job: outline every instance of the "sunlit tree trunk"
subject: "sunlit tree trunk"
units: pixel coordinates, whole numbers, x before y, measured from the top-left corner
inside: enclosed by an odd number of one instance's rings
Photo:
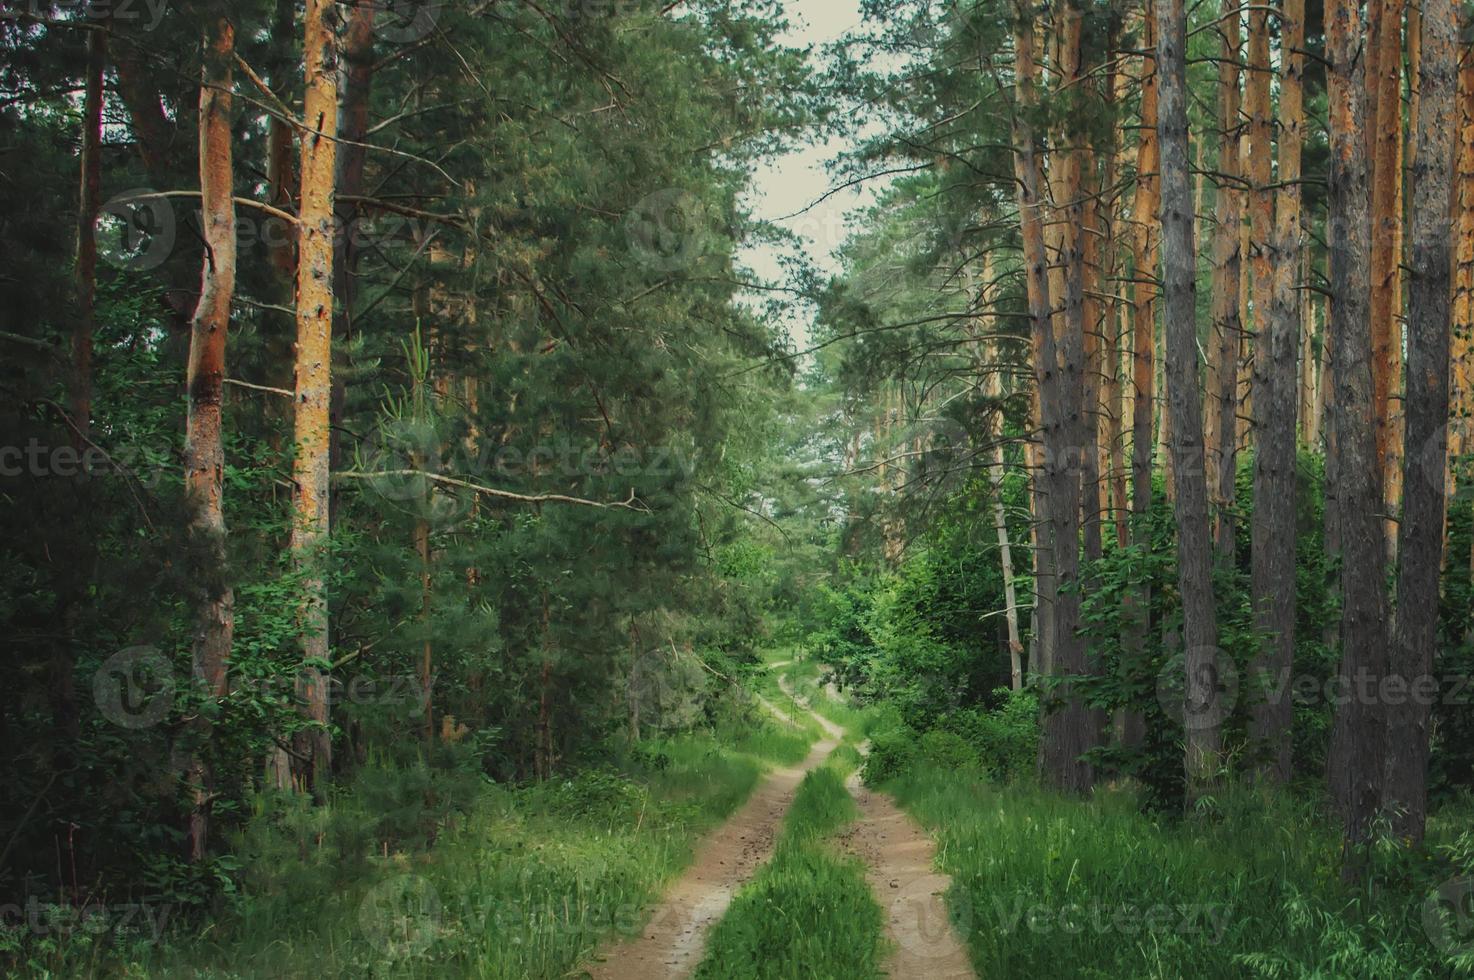
[[[294,515],[291,549],[300,571],[304,593],[301,620],[304,662],[298,693],[311,726],[298,740],[297,754],[304,784],[319,793],[331,767],[326,677],[321,672],[330,655],[325,565],[329,533],[331,334],[334,299],[332,290],[334,189],[338,111],[337,73],[339,68],[332,7],[326,0],[307,0],[304,55],[306,85],[304,121],[307,128],[301,138],[301,179],[296,310],[297,334],[295,398]]]
[[[1231,566],[1235,549],[1234,509],[1236,492],[1238,360],[1243,326],[1240,320],[1239,297],[1241,272],[1240,246],[1243,192],[1237,184],[1240,151],[1239,90],[1240,27],[1238,8],[1234,0],[1224,0],[1222,16],[1217,26],[1222,41],[1219,68],[1219,120],[1222,130],[1218,168],[1221,173],[1217,198],[1217,223],[1213,235],[1212,328],[1209,357],[1208,426],[1206,431],[1209,498],[1214,507],[1214,550],[1220,563]]]
[[[1397,610],[1389,670],[1405,690],[1415,690],[1432,679],[1438,631],[1440,569],[1442,564],[1445,487],[1441,472],[1428,472],[1427,459],[1444,459],[1449,403],[1450,307],[1451,260],[1447,218],[1450,212],[1458,65],[1458,13],[1452,0],[1425,0],[1422,12],[1419,116],[1416,120],[1416,148],[1413,160],[1407,390],[1405,410],[1407,445],[1417,449],[1405,455],[1405,490],[1400,538]],[[1421,842],[1426,825],[1430,708],[1425,697],[1389,699],[1383,806],[1390,809],[1397,836]]]
[[[1258,321],[1260,328],[1255,360],[1256,402],[1251,584],[1255,630],[1260,644],[1250,675],[1264,681],[1265,691],[1285,690],[1293,664],[1295,632],[1297,457],[1297,393],[1300,299],[1297,281],[1301,246],[1301,159],[1304,56],[1296,52],[1304,49],[1304,0],[1284,0],[1281,21],[1281,59],[1279,167],[1274,231],[1265,249],[1269,274],[1268,304]],[[1251,702],[1251,732],[1266,752],[1265,776],[1276,783],[1287,783],[1291,774],[1291,726],[1294,706],[1290,697],[1258,697]]]
[[[1312,449],[1318,448],[1318,420],[1316,416],[1316,395],[1318,379],[1318,366],[1315,353],[1316,326],[1314,292],[1311,287],[1312,277],[1311,249],[1302,241],[1300,250],[1301,260],[1300,320],[1301,326],[1299,401],[1298,414],[1301,436],[1306,446]]]
[[[1394,516],[1400,494],[1400,442],[1397,429],[1399,412],[1394,398],[1401,372],[1402,342],[1398,318],[1400,311],[1401,214],[1400,193],[1402,174],[1401,25],[1404,3],[1399,0],[1370,0],[1367,39],[1367,120],[1372,153],[1369,163],[1372,221],[1370,284],[1373,390],[1377,458],[1385,508],[1380,512]],[[1389,517],[1384,526],[1389,554],[1396,552],[1397,523]]]
[[[1356,683],[1380,684],[1386,670],[1385,545],[1379,510],[1381,499],[1372,370],[1372,332],[1370,316],[1370,190],[1367,179],[1365,65],[1358,55],[1363,42],[1360,12],[1351,0],[1331,0],[1326,9],[1330,138],[1329,199],[1334,395],[1331,399],[1337,465],[1335,495],[1342,570],[1341,660],[1338,681],[1347,691]],[[1332,798],[1344,816],[1347,876],[1359,874],[1358,852],[1371,833],[1371,822],[1380,805],[1385,719],[1374,698],[1348,697],[1335,717],[1328,762]]]
[[[1458,136],[1453,212],[1455,255],[1452,312],[1452,401],[1449,446],[1449,484],[1451,493],[1468,475],[1460,463],[1474,445],[1469,429],[1474,422],[1474,48],[1464,43],[1462,47],[1458,80],[1457,117]],[[1470,551],[1469,564],[1474,570],[1474,551]]]
[[[206,246],[199,301],[193,320],[187,375],[188,403],[184,462],[186,491],[190,508],[190,531],[202,562],[197,581],[202,594],[197,601],[193,647],[193,675],[205,703],[192,727],[195,741],[185,777],[192,800],[187,837],[191,861],[205,858],[213,780],[206,753],[215,704],[227,694],[227,669],[234,629],[233,591],[226,570],[226,530],[223,508],[224,449],[221,431],[226,346],[236,279],[236,216],[233,196],[232,95],[235,26],[223,16],[211,18],[206,27],[200,95],[199,151],[202,229]]]
[[[1171,445],[1176,485],[1175,511],[1178,540],[1178,577],[1183,606],[1186,684],[1185,691],[1185,766],[1190,800],[1209,790],[1217,782],[1222,742],[1216,619],[1211,572],[1212,561],[1204,464],[1196,330],[1194,218],[1188,169],[1188,129],[1185,50],[1186,24],[1183,0],[1156,0],[1159,35],[1157,46],[1160,99],[1158,126],[1161,154],[1164,313],[1168,396],[1171,408]]]

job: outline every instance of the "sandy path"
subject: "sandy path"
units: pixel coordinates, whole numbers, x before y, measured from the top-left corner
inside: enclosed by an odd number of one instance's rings
[[[587,972],[595,980],[670,980],[690,976],[701,960],[708,931],[724,914],[736,892],[772,854],[779,829],[805,773],[821,764],[837,746],[841,730],[825,722],[831,736],[816,743],[798,767],[777,769],[765,777],[739,811],[699,845],[694,861],[667,891],[639,936],[609,947]]]
[[[846,782],[860,810],[860,818],[839,836],[845,849],[865,862],[872,891],[885,916],[885,932],[893,947],[883,966],[887,976],[901,980],[971,978],[975,976],[963,945],[950,921],[943,896],[950,884],[950,878],[934,871],[935,842],[886,794],[863,787],[857,773]]]
[[[838,745],[844,729],[809,709],[827,733],[798,767],[777,769],[762,781],[742,808],[700,845],[694,861],[663,897],[640,936],[612,946],[586,972],[594,980],[674,980],[690,976],[700,962],[709,930],[723,916],[736,892],[772,854],[780,827],[805,773],[821,764]],[[934,841],[886,795],[864,788],[855,774],[846,783],[860,810],[860,817],[838,837],[846,851],[865,861],[869,884],[886,917],[885,932],[893,948],[884,965],[887,975],[898,980],[946,980],[975,977],[965,951],[950,923],[942,896],[951,879],[933,871]],[[777,678],[782,692],[802,705],[784,676]],[[783,710],[759,697],[767,709],[780,717],[788,717]]]
[[[888,976],[900,980],[949,980],[975,977],[963,944],[951,924],[943,895],[950,884],[950,878],[934,871],[935,843],[928,834],[887,795],[864,788],[858,772],[851,775],[846,784],[859,807],[860,817],[838,836],[845,849],[865,862],[868,880],[875,898],[885,914],[885,932],[893,947],[883,966]],[[841,737],[842,729],[810,710],[832,736]],[[795,695],[785,676],[779,676],[779,687],[792,699]]]

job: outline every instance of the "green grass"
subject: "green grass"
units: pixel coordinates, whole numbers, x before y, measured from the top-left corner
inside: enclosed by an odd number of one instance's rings
[[[882,911],[872,898],[861,862],[839,854],[825,840],[851,821],[857,810],[843,782],[850,763],[847,756],[831,760],[805,776],[787,817],[773,857],[735,897],[727,913],[710,935],[706,956],[696,972],[696,980],[811,980],[864,980],[880,976]]]
[[[0,927],[0,971],[39,977],[94,976],[224,978],[389,976],[410,977],[552,978],[565,976],[613,934],[637,931],[649,905],[690,861],[696,840],[728,817],[746,798],[766,767],[801,762],[819,732],[818,724],[803,714],[795,727],[761,715],[712,735],[695,734],[645,742],[617,769],[594,770],[520,789],[494,786],[471,774],[370,763],[324,807],[288,798],[265,798],[233,851],[241,865],[235,885],[203,924],[171,906],[173,929],[160,941],[143,934],[36,936],[21,929]],[[792,861],[811,860],[821,873],[833,859],[795,851],[796,842],[848,818],[849,799],[836,777],[819,790],[810,785],[795,813],[804,828],[784,849]],[[839,757],[853,763],[852,749]]]
[[[0,931],[0,971],[29,976],[92,976],[224,978],[393,976],[398,977],[557,978],[565,976],[611,934],[637,930],[648,906],[691,859],[694,843],[739,807],[769,763],[790,763],[808,751],[807,735],[771,725],[737,739],[696,734],[643,743],[621,771],[595,770],[524,788],[495,787],[474,776],[451,778],[370,765],[325,807],[286,798],[266,798],[234,851],[242,864],[238,889],[204,923],[175,920],[176,930],[158,942],[144,936],[98,942],[81,931],[57,942],[10,930]],[[431,811],[428,802],[453,788],[463,797],[455,807]]]
[[[1330,821],[1307,805],[1246,791],[1221,798],[1216,816],[1181,820],[1144,816],[1130,796],[1102,792],[1091,802],[1073,801],[1027,787],[1004,787],[923,763],[886,787],[939,838],[940,867],[954,878],[947,900],[981,976],[1160,977],[1432,977],[1467,975],[1468,956],[1461,969],[1434,943],[1422,924],[1430,884],[1448,872],[1387,865],[1375,890],[1354,891],[1338,882],[1339,842]]]

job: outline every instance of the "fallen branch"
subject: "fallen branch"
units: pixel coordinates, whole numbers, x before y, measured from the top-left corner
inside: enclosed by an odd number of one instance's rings
[[[561,494],[549,494],[527,495],[505,490],[483,486],[455,478],[413,469],[401,469],[369,472],[345,471],[334,474],[335,479],[369,480],[386,477],[413,477],[422,478],[439,484],[457,487],[488,496],[528,503],[559,502],[605,509],[622,508],[648,513],[648,508],[638,501],[632,489],[628,498],[621,502],[603,502]]]

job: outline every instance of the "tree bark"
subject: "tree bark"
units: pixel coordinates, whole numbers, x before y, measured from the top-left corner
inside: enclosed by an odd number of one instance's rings
[[[1160,188],[1160,155],[1157,134],[1158,110],[1158,70],[1154,55],[1157,30],[1153,4],[1144,4],[1144,33],[1142,46],[1140,127],[1136,166],[1137,181],[1132,206],[1133,281],[1132,286],[1132,379],[1133,383],[1131,489],[1131,532],[1133,544],[1146,544],[1152,505],[1153,419],[1155,408],[1155,300],[1157,285],[1158,242],[1156,225]],[[1151,598],[1148,585],[1131,594],[1132,616],[1125,647],[1129,657],[1146,657]],[[1118,740],[1126,747],[1139,746],[1144,736],[1144,720],[1139,712],[1123,711],[1117,720]]]
[[[301,574],[304,597],[301,615],[304,663],[298,689],[310,726],[297,741],[303,783],[319,796],[331,766],[326,680],[320,668],[329,660],[329,625],[324,565],[329,537],[331,338],[334,298],[332,290],[334,190],[338,109],[337,77],[339,68],[329,0],[308,0],[304,27],[305,123],[308,129],[301,137],[299,243],[296,310],[297,334],[295,397],[294,516],[291,549]]]
[[[267,157],[267,186],[268,202],[279,210],[290,213],[294,210],[292,190],[294,137],[291,122],[273,115],[268,122]],[[276,0],[272,30],[272,42],[278,62],[272,81],[280,86],[292,74],[295,3],[291,0]],[[278,278],[284,283],[290,282],[295,268],[295,228],[275,218],[270,218],[272,232],[267,241],[269,260]]]
[[[1373,385],[1369,277],[1371,238],[1365,126],[1365,64],[1359,56],[1363,43],[1361,17],[1353,0],[1331,0],[1326,11],[1330,145],[1328,192],[1334,332],[1332,364],[1336,397],[1330,400],[1337,461],[1334,504],[1341,551],[1342,616],[1340,625],[1341,659],[1337,682],[1347,695],[1334,720],[1328,764],[1332,797],[1344,818],[1345,874],[1350,879],[1360,874],[1359,851],[1370,835],[1372,819],[1380,805],[1385,718],[1375,698],[1354,696],[1359,685],[1379,685],[1386,672],[1385,550],[1380,508],[1381,498]]]
[[[98,254],[96,226],[101,205],[101,151],[104,72],[106,63],[106,33],[101,30],[88,31],[85,88],[83,113],[78,220],[78,242],[75,275],[78,293],[78,315],[72,338],[72,372],[69,405],[72,422],[74,447],[80,451],[91,422],[93,340],[96,327],[96,273]]]
[[[204,563],[193,646],[193,675],[207,706],[198,713],[192,734],[195,741],[186,776],[192,802],[188,833],[190,859],[197,862],[205,858],[213,777],[206,755],[214,707],[227,692],[226,667],[230,656],[234,624],[233,592],[226,569],[226,528],[223,510],[223,469],[222,413],[226,347],[235,285],[237,245],[232,137],[234,25],[224,16],[212,18],[206,27],[200,100],[199,151],[202,225],[206,246],[198,305],[193,319],[187,376],[188,402],[184,455],[186,492],[191,509],[189,534],[198,543]]]
[[[1390,515],[1395,515],[1400,485],[1398,413],[1393,397],[1401,373],[1400,274],[1402,226],[1400,192],[1402,175],[1401,26],[1404,3],[1399,0],[1370,0],[1367,66],[1368,113],[1369,135],[1374,151],[1368,167],[1371,186],[1372,230],[1370,268],[1373,391],[1377,457],[1385,506],[1380,511],[1390,516],[1384,525],[1389,556],[1396,553],[1397,525]]]
[[[1178,536],[1179,585],[1183,604],[1186,683],[1185,694],[1185,766],[1190,800],[1211,789],[1217,780],[1221,751],[1221,706],[1218,676],[1218,637],[1211,574],[1212,559],[1207,504],[1197,352],[1194,222],[1189,174],[1185,43],[1186,23],[1183,0],[1155,0],[1159,30],[1157,57],[1160,80],[1158,131],[1161,149],[1164,316],[1166,327],[1166,376],[1171,416],[1170,442],[1176,485],[1175,512]]]
[[[1079,632],[1079,596],[1073,587],[1078,578],[1080,513],[1078,473],[1067,458],[1071,443],[1070,402],[1079,418],[1083,345],[1070,326],[1080,324],[1080,295],[1077,287],[1069,290],[1058,336],[1051,316],[1040,190],[1042,178],[1035,135],[1028,117],[1036,104],[1033,26],[1030,14],[1020,9],[1015,36],[1017,107],[1013,121],[1014,163],[1025,261],[1043,440],[1042,503],[1048,518],[1040,526],[1041,550],[1049,551],[1049,576],[1037,585],[1049,619],[1048,634],[1053,648],[1052,673],[1077,676],[1085,667],[1084,648]],[[1092,784],[1091,766],[1080,758],[1089,747],[1087,713],[1081,700],[1071,696],[1067,684],[1050,697],[1042,725],[1039,753],[1040,777],[1047,784],[1066,791],[1086,792]],[[1061,8],[1060,65],[1068,78],[1078,69],[1080,18],[1078,8]],[[1061,186],[1065,194],[1078,189],[1078,181],[1066,176]],[[1075,241],[1066,241],[1066,252],[1078,254]],[[1078,238],[1066,228],[1066,239]]]
[[[1462,468],[1464,457],[1474,443],[1470,438],[1469,427],[1474,416],[1474,47],[1462,44],[1457,99],[1458,140],[1453,211],[1455,258],[1452,310],[1452,379],[1451,412],[1455,420],[1449,428],[1449,495],[1468,474]],[[1470,549],[1469,564],[1474,570],[1474,549]]]
[[[1274,218],[1273,164],[1270,42],[1268,5],[1258,4],[1250,8],[1248,16],[1248,61],[1245,79],[1245,109],[1247,113],[1247,159],[1249,235],[1248,261],[1251,274],[1249,291],[1252,328],[1242,337],[1250,384],[1243,412],[1250,420],[1249,435],[1257,449],[1263,410],[1258,404],[1261,349],[1267,344],[1272,271],[1270,257]]]
[[[1218,169],[1223,173],[1218,190],[1217,223],[1213,238],[1212,333],[1209,373],[1207,451],[1209,497],[1214,507],[1214,542],[1218,563],[1227,566],[1233,565],[1236,533],[1233,512],[1236,494],[1238,358],[1243,327],[1240,320],[1239,299],[1241,271],[1240,243],[1243,193],[1236,184],[1240,154],[1239,88],[1240,26],[1236,0],[1224,0],[1221,20],[1218,25],[1222,46],[1218,77],[1221,136]]]
[[[1425,0],[1421,22],[1420,95],[1412,178],[1412,242],[1405,416],[1407,443],[1414,451],[1406,453],[1396,617],[1389,673],[1401,689],[1417,691],[1432,680],[1438,629],[1439,583],[1442,564],[1445,486],[1442,472],[1429,470],[1427,461],[1445,459],[1449,398],[1450,346],[1450,252],[1448,230],[1454,150],[1454,110],[1458,70],[1458,14],[1452,0]],[[1420,843],[1426,827],[1430,706],[1425,697],[1389,698],[1384,799],[1398,836]]]
[[[1297,361],[1300,323],[1297,278],[1302,237],[1300,192],[1304,56],[1295,52],[1304,49],[1304,0],[1283,0],[1281,23],[1283,77],[1280,90],[1279,184],[1273,238],[1267,245],[1269,304],[1259,322],[1260,338],[1255,359],[1256,399],[1251,587],[1258,651],[1250,674],[1265,683],[1252,702],[1250,732],[1266,752],[1263,775],[1281,785],[1290,781],[1293,705],[1291,698],[1269,692],[1285,691],[1293,664],[1295,633],[1297,454]]]

